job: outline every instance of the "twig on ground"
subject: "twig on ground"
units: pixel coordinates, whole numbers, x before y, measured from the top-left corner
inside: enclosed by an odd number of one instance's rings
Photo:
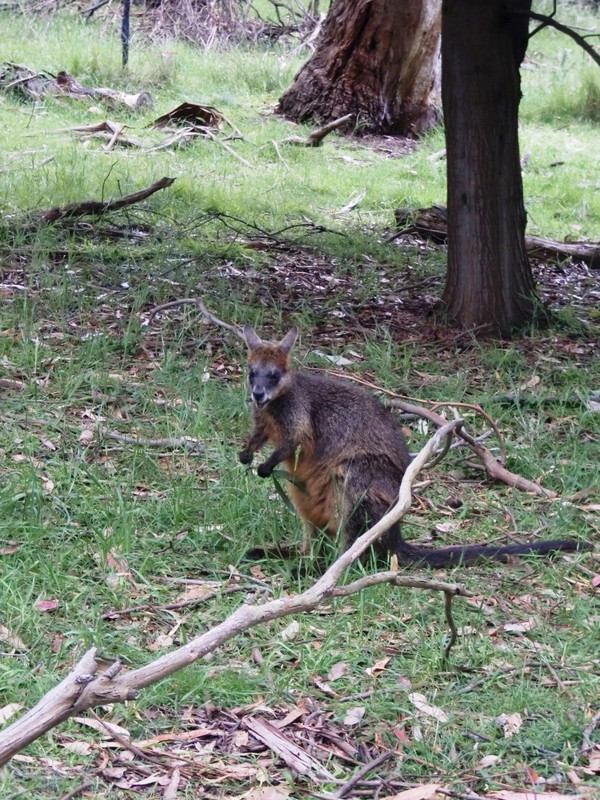
[[[162,447],[172,449],[183,447],[196,452],[204,452],[205,448],[197,439],[188,436],[178,437],[151,438],[121,434],[115,431],[100,429],[100,432],[103,437],[122,443],[148,447]]]
[[[358,770],[353,777],[335,792],[334,797],[337,798],[343,798],[370,772],[375,769],[395,755],[392,750],[381,754]]]
[[[214,141],[218,143],[228,152],[235,157],[242,163],[246,166],[253,168],[253,165],[236,152],[221,139],[214,135],[214,134],[208,127],[205,132],[208,137]]]
[[[289,170],[291,169],[289,165],[283,157],[280,151],[278,144],[275,140],[272,140],[271,143],[272,144],[279,159],[285,167]]]
[[[235,335],[243,341],[245,341],[242,331],[238,326],[232,325],[218,318],[210,312],[200,297],[193,298],[184,298],[172,301],[156,306],[149,311],[146,322],[147,325],[150,325],[157,313],[185,304],[195,304],[203,316],[210,322],[227,330]]]
[[[348,114],[333,121],[311,132],[307,137],[293,136],[288,137],[282,140],[282,143],[299,145],[309,147],[316,147],[320,145],[325,136],[334,130],[343,126],[353,118],[353,114]]]
[[[124,738],[115,730],[114,726],[110,725],[91,708],[89,708],[88,713],[105,728],[110,737],[124,748],[143,760],[147,761],[153,764],[165,765],[165,761],[162,753],[155,753],[142,749],[129,740]]]
[[[439,446],[442,440],[463,421],[449,422],[434,434],[408,466],[400,486],[398,501],[379,521],[357,539],[326,571],[312,586],[300,594],[277,598],[261,604],[244,604],[219,624],[180,647],[139,668],[113,675],[113,671],[99,672],[95,648],[91,648],[64,679],[19,719],[0,732],[0,766],[6,763],[10,758],[44,733],[80,711],[99,705],[135,699],[142,689],[193,663],[235,637],[252,628],[283,617],[312,611],[332,596],[346,570],[393,525],[409,512],[412,500],[412,486],[418,474]],[[461,584],[440,584],[437,589],[453,596],[472,596]]]
[[[90,780],[86,780],[65,794],[61,796],[60,800],[71,800],[78,795],[90,788],[94,783]]]
[[[100,216],[110,211],[115,211],[146,199],[158,191],[171,186],[175,182],[174,178],[163,177],[158,181],[145,189],[129,194],[117,199],[103,202],[99,201],[88,201],[70,204],[63,207],[56,207],[40,213],[43,222],[55,222],[61,219],[70,219],[88,215]]]
[[[505,468],[491,451],[469,434],[462,427],[456,431],[456,435],[465,441],[472,451],[480,458],[487,472],[491,477],[517,489],[552,499],[558,497],[557,493],[545,488],[535,481],[526,479]],[[395,400],[390,404],[407,412],[421,416],[428,419],[438,426],[446,425],[447,420],[436,412],[399,400]]]
[[[546,663],[546,668],[556,683],[559,688],[577,705],[578,700],[577,699],[565,684],[560,677],[557,671],[550,663]]]
[[[588,726],[584,730],[582,740],[581,752],[586,753],[594,749],[594,743],[590,740],[593,733],[600,724],[600,710],[594,716]]]
[[[211,592],[203,596],[167,604],[161,605],[146,603],[123,609],[113,610],[106,612],[102,615],[102,619],[109,620],[136,613],[148,611],[153,613],[157,613],[163,611],[170,611],[193,607],[225,595],[249,590],[248,586],[237,586]]]

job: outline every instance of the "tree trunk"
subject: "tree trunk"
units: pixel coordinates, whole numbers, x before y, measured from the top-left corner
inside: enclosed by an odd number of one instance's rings
[[[518,108],[521,94],[519,68],[527,45],[529,0],[444,0],[442,16],[442,85],[447,151],[448,200],[448,265],[446,286],[443,297],[450,317],[463,327],[504,335],[532,320],[537,304],[534,282],[526,251],[524,238],[526,222],[518,145]]]
[[[292,85],[279,101],[277,112],[297,121],[313,120],[325,123],[350,113],[354,115],[354,122],[349,124],[359,132],[416,135],[437,123],[440,117],[440,66],[441,0],[333,0],[313,55],[297,74]]]

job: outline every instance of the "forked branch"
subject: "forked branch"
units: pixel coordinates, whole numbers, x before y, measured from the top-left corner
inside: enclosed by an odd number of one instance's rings
[[[118,661],[99,674],[95,648],[90,649],[64,680],[42,698],[37,705],[0,733],[0,766],[25,747],[61,722],[86,709],[109,703],[134,699],[142,689],[193,663],[246,630],[282,617],[311,611],[331,597],[350,594],[376,584],[387,582],[395,585],[443,592],[446,599],[446,615],[453,635],[451,642],[455,639],[457,632],[449,610],[453,596],[471,596],[461,584],[451,584],[402,575],[392,571],[371,575],[342,587],[338,585],[344,573],[379,537],[409,511],[412,499],[412,486],[417,476],[444,439],[462,424],[461,419],[446,424],[436,432],[408,466],[400,487],[398,501],[387,514],[353,543],[310,588],[296,596],[281,597],[262,604],[244,604],[217,626],[193,639],[183,646],[137,669],[126,672]]]
[[[552,16],[545,15],[531,11],[527,11],[528,15],[532,19],[542,23],[530,36],[535,34],[544,27],[549,26],[569,36],[600,66],[600,55],[586,39],[568,26],[558,21]]]

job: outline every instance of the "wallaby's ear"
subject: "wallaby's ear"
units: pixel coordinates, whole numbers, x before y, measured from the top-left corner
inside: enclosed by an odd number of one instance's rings
[[[295,342],[298,335],[298,330],[296,326],[293,326],[290,330],[284,337],[279,344],[279,348],[284,354],[288,354],[292,348]]]
[[[243,335],[249,349],[254,350],[262,344],[261,340],[255,332],[250,324],[245,324],[243,330]]]

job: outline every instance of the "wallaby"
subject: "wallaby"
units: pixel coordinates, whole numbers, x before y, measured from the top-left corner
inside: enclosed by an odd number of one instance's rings
[[[405,438],[393,414],[363,388],[326,376],[294,371],[289,354],[299,333],[294,326],[278,344],[263,343],[249,324],[242,330],[249,349],[248,377],[253,409],[253,429],[239,457],[242,464],[250,464],[255,453],[267,443],[274,445],[273,453],[256,469],[260,477],[269,477],[277,465],[283,463],[291,478],[290,491],[293,502],[305,525],[305,534],[300,552],[307,554],[311,535],[320,528],[334,537],[340,529],[344,550],[370,526],[380,519],[397,500],[399,487],[410,457]],[[395,554],[402,565],[421,563],[436,567],[466,564],[482,559],[506,560],[506,556],[587,549],[589,545],[572,540],[555,540],[503,546],[470,545],[433,549],[412,546],[403,539],[397,523],[378,540],[376,548],[379,552]]]

